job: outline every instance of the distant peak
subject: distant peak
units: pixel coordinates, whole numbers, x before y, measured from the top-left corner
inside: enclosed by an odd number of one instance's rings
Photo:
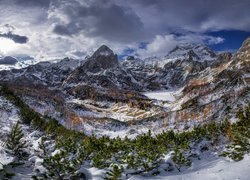
[[[13,65],[17,63],[18,62],[17,59],[11,56],[8,56],[0,58],[0,64],[7,65]]]
[[[114,55],[114,52],[108,47],[109,46],[103,45],[101,46],[95,51],[93,55],[94,57],[99,56],[107,56]]]
[[[127,55],[126,60],[132,61],[135,60],[135,57],[133,56],[128,56]]]
[[[206,46],[201,44],[187,43],[183,43],[178,45],[169,52],[166,57],[169,58],[178,58],[195,57],[196,60],[213,60],[216,58],[216,54],[210,48]]]
[[[104,45],[101,45],[98,49],[98,50],[102,49],[100,50],[108,50],[112,51],[108,46],[103,44]]]
[[[104,45],[102,45],[96,50],[92,56],[86,59],[81,67],[82,68],[86,71],[85,72],[87,71],[95,73],[100,71],[104,69],[108,69],[116,67],[119,65],[117,56],[108,46]]]

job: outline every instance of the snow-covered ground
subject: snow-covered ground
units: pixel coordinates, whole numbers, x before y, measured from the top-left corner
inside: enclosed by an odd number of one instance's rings
[[[180,95],[183,89],[184,88],[181,88],[177,89],[172,89],[164,91],[151,91],[143,93],[146,96],[150,99],[154,99],[159,101],[163,101],[170,102],[170,103],[176,101]]]
[[[151,99],[155,99],[161,101],[167,101],[172,102],[176,101],[176,100],[178,96],[181,92],[184,89],[182,88],[178,89],[174,89],[163,91],[151,91],[143,93],[146,96]]]
[[[20,118],[19,113],[17,108],[5,98],[1,96],[0,97],[0,171],[3,167],[3,165],[7,165],[15,160],[15,159],[11,154],[7,153],[5,144],[7,136],[11,130],[11,128],[16,122],[20,121]],[[13,172],[14,171],[16,175],[13,179],[30,179],[30,178],[34,172],[34,168],[35,168],[34,164],[38,159],[35,152],[37,151],[38,147],[38,141],[39,141],[42,134],[41,132],[34,130],[30,129],[30,127],[26,125],[21,124],[21,128],[24,134],[24,139],[22,139],[26,142],[27,148],[27,150],[30,154],[29,160],[23,165],[15,168],[11,168],[8,172]],[[1,178],[1,173],[0,175],[0,180]]]
[[[249,170],[250,168],[250,154],[245,155],[244,159],[238,162],[231,161],[227,159],[217,157],[213,155],[208,152],[202,155],[201,160],[196,160],[193,162],[191,167],[187,169],[180,172],[176,170],[169,172],[160,167],[159,169],[158,169],[161,173],[155,176],[149,175],[134,175],[123,179],[136,180],[140,180],[145,179],[152,180],[150,179],[163,180],[220,180],[249,180],[250,174]],[[83,171],[87,176],[88,179],[97,180],[102,180],[105,175],[105,171],[96,168],[90,167],[82,167]],[[170,156],[166,154],[166,161],[169,161]],[[164,163],[163,165],[162,167],[164,167]]]
[[[174,92],[172,91],[156,91],[152,92],[148,92],[144,93],[144,95],[151,99],[154,99],[164,101],[168,101],[172,102],[175,101]]]
[[[245,158],[239,162],[235,162],[225,158],[221,158],[216,154],[209,151],[200,155],[200,160],[196,159],[191,162],[193,162],[191,167],[184,169],[180,172],[174,170],[170,172],[164,170],[164,166],[165,166],[167,162],[171,161],[171,156],[167,154],[162,165],[159,168],[160,174],[155,176],[149,175],[135,175],[124,178],[127,179],[133,180],[148,179],[157,179],[180,180],[211,180],[209,179],[218,180],[223,180],[221,179],[230,180],[249,180],[250,174],[250,155],[245,155]],[[28,143],[28,150],[30,154],[29,158],[25,164],[10,170],[10,172],[15,172],[16,176],[12,179],[31,179],[31,176],[35,174],[34,169],[40,169],[42,172],[41,159],[37,157],[38,147],[38,143],[41,139],[42,133],[31,129],[28,126],[22,125],[22,128],[25,135],[25,139]],[[0,126],[1,130],[0,145],[0,170],[3,164],[7,164],[13,161],[13,157],[10,156],[6,153],[5,148],[3,143],[5,139],[4,137],[10,130],[11,125],[12,125],[20,119],[17,108],[4,98],[0,96]],[[88,179],[99,180],[103,179],[105,175],[106,170],[103,170],[92,167],[88,164],[82,165],[82,170],[86,175]]]
[[[201,160],[197,160],[197,161],[193,163],[192,167],[191,167],[185,171],[181,172],[172,172],[174,173],[168,172],[162,173],[157,176],[153,177],[135,176],[129,178],[130,180],[151,179],[157,179],[178,180],[249,180],[250,178],[250,154],[246,155],[244,159],[238,162],[230,161],[223,158],[213,158],[215,159],[206,158]]]
[[[0,141],[0,170],[3,169],[3,166],[12,162],[13,162],[14,159],[15,158],[7,154],[4,147],[2,146],[4,145],[3,142]]]

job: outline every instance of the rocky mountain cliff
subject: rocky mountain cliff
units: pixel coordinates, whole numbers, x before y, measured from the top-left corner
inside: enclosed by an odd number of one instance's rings
[[[183,59],[190,59],[198,61],[203,61],[214,60],[217,56],[215,52],[209,48],[203,45],[199,44],[194,44],[184,43],[186,44],[181,44],[177,46],[172,50],[164,57],[167,59],[177,58],[181,57]]]
[[[76,84],[86,84],[90,86],[93,86],[107,88],[133,89],[138,90],[138,85],[135,81],[133,77],[124,69],[120,65],[118,61],[117,55],[115,55],[111,49],[104,45],[102,45],[99,49],[95,51],[93,55],[85,60],[82,65],[81,65],[71,72],[64,82],[64,87],[70,86],[74,86]]]
[[[225,62],[229,61],[231,57],[231,53],[225,53],[216,55],[212,50],[207,47],[202,45],[186,44],[182,44],[174,48],[171,52],[162,58],[153,57],[155,58],[148,58],[144,60],[137,59],[130,57],[122,63],[122,66],[129,71],[136,80],[142,83],[144,88],[147,90],[159,90],[184,87],[189,80],[197,76],[199,72],[200,72],[209,67],[216,67]]]

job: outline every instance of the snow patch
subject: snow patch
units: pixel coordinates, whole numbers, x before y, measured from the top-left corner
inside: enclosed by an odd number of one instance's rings
[[[183,88],[179,89],[172,90],[162,91],[154,91],[142,93],[146,96],[151,99],[155,99],[161,101],[167,101],[172,102],[176,101],[176,98],[179,93],[180,95],[180,91],[181,92]]]

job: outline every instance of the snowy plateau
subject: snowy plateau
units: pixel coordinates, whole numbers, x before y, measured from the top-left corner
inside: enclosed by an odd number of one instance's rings
[[[250,37],[244,41],[241,47],[235,54],[227,53],[216,53],[206,46],[199,44],[180,44],[163,57],[155,57],[143,59],[130,56],[120,62],[117,56],[109,47],[102,45],[92,56],[81,59],[66,58],[59,60],[44,62],[38,62],[34,60],[20,61],[15,62],[12,58],[7,58],[0,67],[0,179],[113,179],[128,179],[132,180],[143,179],[156,179],[191,180],[196,179],[213,180],[250,180],[250,174],[250,86]]]

